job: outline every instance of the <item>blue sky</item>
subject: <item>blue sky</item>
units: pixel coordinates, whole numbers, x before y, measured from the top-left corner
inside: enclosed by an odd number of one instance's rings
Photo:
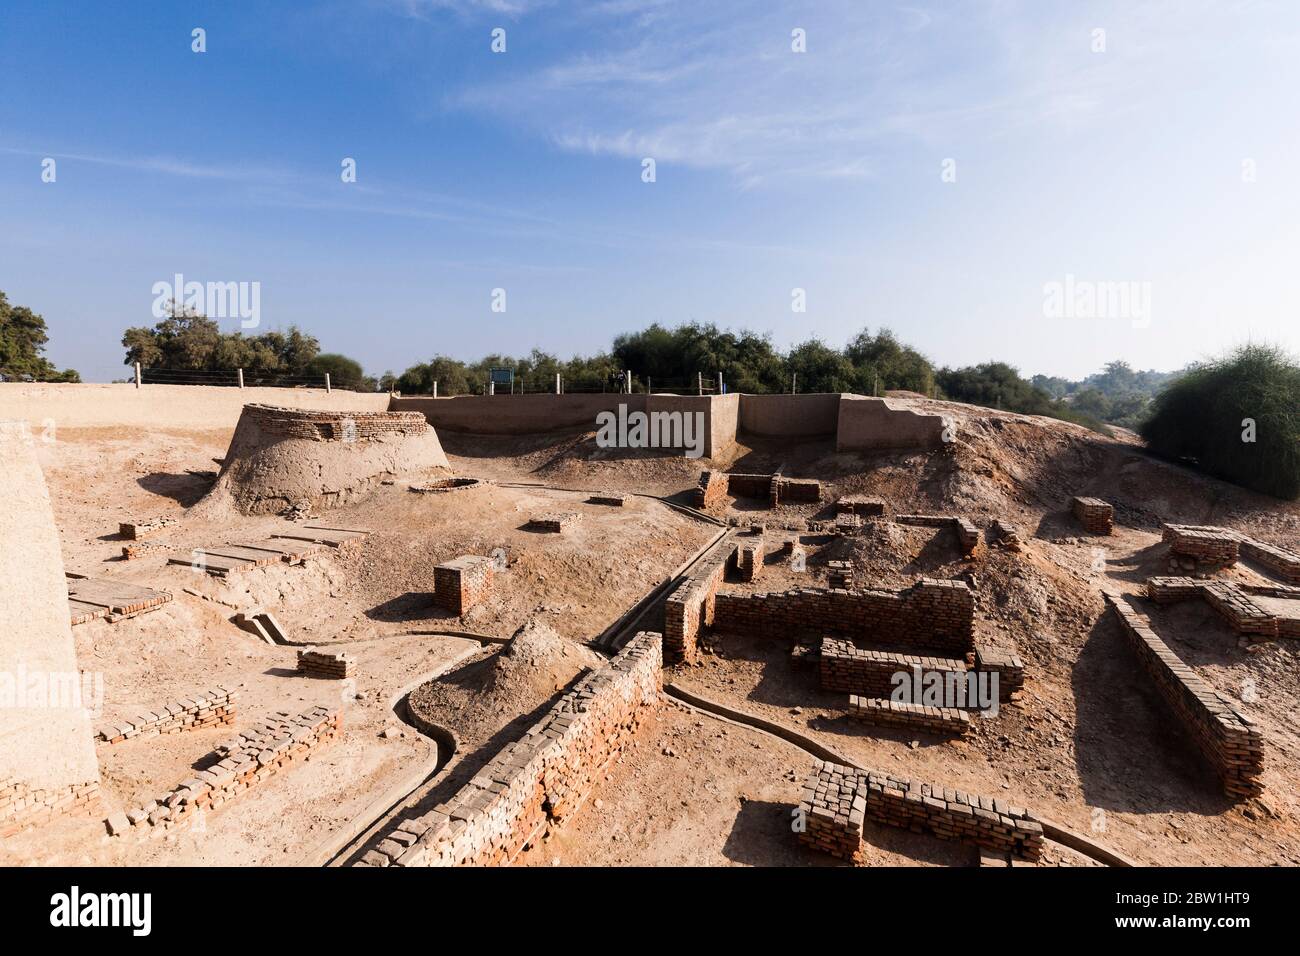
[[[888,326],[942,365],[1004,359],[1029,372],[1083,376],[1118,356],[1139,367],[1174,368],[1247,339],[1275,341],[1300,352],[1300,7],[1292,2],[957,3],[779,2],[357,0],[315,3],[55,4],[6,0],[0,10],[0,290],[46,316],[53,360],[97,381],[123,376],[121,330],[151,322],[152,285],[182,272],[188,280],[260,282],[262,328],[299,326],[378,373],[444,352],[466,358],[539,347],[565,355],[605,348],[617,332],[694,319],[767,332],[783,348],[814,335],[837,346],[862,327]],[[1150,319],[1047,317],[1043,286],[1070,275],[1084,281],[1150,283]],[[191,52],[192,28],[207,30],[207,53]],[[340,181],[343,158],[357,160],[357,183]],[[57,182],[41,182],[42,158],[57,160]],[[492,289],[506,289],[507,312],[491,312]],[[807,312],[791,312],[793,288],[806,289]],[[506,30],[506,53],[490,51],[492,29]],[[656,159],[656,182],[642,182],[643,158]],[[793,29],[806,30],[806,53],[791,51]],[[956,181],[942,178],[944,160],[955,159]]]

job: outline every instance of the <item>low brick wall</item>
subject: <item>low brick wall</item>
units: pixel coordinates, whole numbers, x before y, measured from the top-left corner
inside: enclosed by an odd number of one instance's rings
[[[0,780],[0,838],[9,837],[27,828],[40,825],[62,816],[82,816],[95,813],[99,808],[100,789],[98,779],[55,789],[34,789],[24,783],[10,777]]]
[[[908,647],[922,647],[928,651],[964,655],[974,650],[973,627],[974,596],[965,582],[923,578],[911,587],[900,591],[868,590],[847,591],[805,588],[778,593],[718,594],[713,604],[712,626],[717,630],[788,639],[804,632],[847,634]]]
[[[1014,652],[981,644],[975,648],[975,662],[976,670],[982,672],[996,672],[998,676],[998,693],[1000,702],[1007,702],[1017,692],[1023,688],[1025,679],[1023,660]]]
[[[491,592],[494,574],[492,558],[470,555],[463,555],[434,567],[435,588],[434,597],[435,605],[454,614],[463,615],[474,606],[487,598]]]
[[[833,560],[828,562],[828,584],[830,588],[841,590],[852,590],[855,582],[854,568],[851,562],[846,560]]]
[[[770,508],[789,502],[819,502],[821,493],[820,482],[815,479],[792,479],[776,474],[747,474],[706,471],[701,474],[694,496],[695,506],[705,509],[722,503],[726,496],[756,498],[767,498]]]
[[[1113,527],[1113,509],[1111,505],[1099,499],[1088,497],[1081,497],[1075,496],[1071,501],[1072,512],[1087,531],[1094,534],[1108,535],[1112,533]]]
[[[815,503],[820,501],[821,495],[820,481],[813,479],[792,479],[774,475],[770,491],[770,505],[774,507],[780,504],[791,503]]]
[[[850,640],[824,636],[821,641],[819,666],[820,684],[823,689],[888,699],[894,691],[894,675],[901,672],[911,674],[913,668],[919,668],[923,675],[928,672],[959,672],[963,674],[969,669],[965,659],[906,654],[857,648]]]
[[[1173,554],[1183,556],[1199,564],[1206,564],[1212,568],[1227,567],[1235,564],[1239,557],[1239,539],[1237,533],[1225,528],[1210,526],[1191,526],[1167,524],[1162,527],[1162,541],[1168,543]]]
[[[361,866],[439,866],[508,864],[548,823],[562,823],[581,806],[603,773],[660,700],[662,685],[661,637],[656,633],[640,632],[605,666],[587,676],[565,695],[520,740],[503,748],[465,787],[430,813],[401,823],[357,863]]]
[[[576,525],[581,517],[575,512],[548,512],[531,516],[528,522],[528,526],[531,530],[549,533],[562,533]]]
[[[172,701],[151,712],[146,712],[134,718],[100,726],[95,735],[96,740],[116,744],[132,738],[184,732],[234,722],[238,692],[221,686],[204,693]]]
[[[1241,556],[1263,565],[1287,583],[1300,585],[1300,554],[1242,536],[1239,546],[1239,552]]]
[[[848,705],[848,713],[851,717],[869,724],[908,730],[924,730],[932,733],[946,735],[963,735],[970,730],[970,715],[963,709],[948,707],[938,707],[892,700],[885,697],[850,695]]]
[[[135,522],[124,522],[119,524],[119,535],[130,540],[140,541],[178,526],[180,521],[171,515]]]
[[[356,441],[389,434],[424,435],[429,427],[427,421],[421,413],[408,411],[324,411],[288,408],[258,404],[244,405],[242,420],[252,421],[264,432],[290,437],[322,441]]]
[[[1115,609],[1121,625],[1143,668],[1153,680],[1156,690],[1176,720],[1218,774],[1227,795],[1239,798],[1253,797],[1263,792],[1259,779],[1263,762],[1263,738],[1253,721],[1238,711],[1232,702],[1218,694],[1174,654],[1151,628],[1147,619],[1138,613],[1123,596],[1107,591],[1106,600]]]
[[[1195,597],[1204,599],[1219,616],[1237,633],[1265,638],[1300,636],[1300,617],[1280,617],[1255,600],[1253,596],[1280,597],[1300,600],[1300,588],[1250,586],[1235,582],[1184,577],[1152,577],[1147,581],[1147,595],[1158,604],[1164,605]]]
[[[963,517],[945,515],[905,514],[895,516],[895,522],[904,525],[939,528],[951,527],[957,535],[959,546],[963,552],[968,555],[974,551],[978,545],[980,538],[979,528],[971,521]]]
[[[764,557],[764,539],[760,536],[741,539],[736,550],[736,567],[740,579],[745,582],[753,582],[758,577],[762,570]]]
[[[861,496],[841,496],[836,503],[837,513],[850,513],[865,517],[879,517],[885,514],[885,501]]]
[[[703,510],[710,510],[723,503],[728,494],[729,481],[725,473],[705,470],[701,475],[694,496],[694,505]]]
[[[309,677],[325,679],[346,679],[353,675],[355,667],[355,658],[345,652],[323,652],[313,648],[297,651],[297,672]]]
[[[800,809],[806,825],[799,837],[803,843],[853,862],[861,862],[863,825],[867,819],[1011,854],[1036,862],[1041,856],[1043,837],[1041,824],[1025,809],[1002,800],[884,774],[817,760],[804,784]]]
[[[718,588],[724,579],[727,565],[736,549],[735,539],[730,536],[724,538],[692,569],[690,573],[664,601],[663,655],[666,663],[694,662],[698,655],[698,640],[700,629],[713,625]]]
[[[629,495],[615,494],[593,494],[587,498],[587,503],[615,507],[624,507],[629,499]]]
[[[221,759],[213,766],[196,774],[157,799],[124,814],[115,814],[106,821],[109,831],[116,835],[133,829],[170,828],[184,824],[194,812],[213,810],[284,769],[307,758],[313,750],[338,736],[339,712],[318,707],[294,717],[282,713],[259,721],[250,729],[214,752]]]

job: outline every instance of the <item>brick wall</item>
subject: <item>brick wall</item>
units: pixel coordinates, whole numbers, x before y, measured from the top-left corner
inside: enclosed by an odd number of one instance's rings
[[[280,713],[259,721],[238,737],[217,749],[218,762],[141,807],[109,817],[106,822],[110,832],[116,835],[133,829],[170,828],[184,824],[195,812],[214,810],[243,792],[309,756],[310,752],[338,736],[339,712],[318,707],[296,716]]]
[[[799,839],[807,845],[858,863],[862,857],[862,832],[865,819],[932,834],[941,838],[966,842],[1033,861],[1040,859],[1043,841],[1041,824],[1025,809],[1002,800],[884,774],[817,760],[804,784],[801,808],[806,826]]]
[[[874,517],[883,516],[885,512],[885,501],[869,498],[862,496],[841,496],[836,503],[836,509],[838,513],[851,513],[866,517]]]
[[[324,652],[311,648],[297,651],[297,672],[306,676],[325,679],[344,679],[353,675],[356,660],[346,652]]]
[[[428,423],[423,414],[416,412],[360,412],[318,411],[286,408],[257,404],[244,405],[242,419],[254,422],[262,431],[289,437],[323,441],[361,440],[388,434],[415,435],[424,434],[428,429]]]
[[[457,615],[463,615],[475,605],[486,599],[491,592],[494,573],[492,558],[470,555],[463,555],[434,567],[434,596],[435,605]]]
[[[0,780],[0,838],[9,837],[28,827],[40,825],[60,816],[88,815],[98,811],[100,792],[98,779],[52,789],[35,789],[11,777]]]
[[[1213,567],[1227,567],[1235,564],[1239,556],[1239,540],[1237,534],[1229,529],[1214,527],[1165,524],[1162,530],[1162,540],[1170,545],[1171,552]]]
[[[698,655],[698,637],[701,628],[711,626],[714,619],[717,591],[724,578],[727,565],[736,549],[734,538],[729,536],[724,538],[692,568],[689,574],[664,601],[663,657],[667,663],[694,662]]]
[[[700,509],[708,510],[722,504],[728,493],[728,479],[725,473],[705,470],[701,475],[695,492],[694,503]]]
[[[1226,698],[1218,694],[1172,652],[1151,628],[1147,619],[1138,613],[1123,596],[1107,591],[1106,600],[1116,610],[1123,632],[1134,649],[1143,668],[1152,679],[1159,695],[1177,722],[1215,770],[1227,794],[1239,798],[1255,796],[1263,791],[1259,779],[1263,762],[1263,739],[1257,727]]]
[[[216,687],[204,693],[172,701],[150,712],[146,712],[129,720],[123,720],[104,725],[97,730],[95,739],[113,744],[132,738],[174,733],[233,723],[239,691],[223,687]]]
[[[970,729],[970,717],[966,710],[953,707],[941,707],[894,700],[882,697],[849,695],[848,715],[865,723],[908,730],[924,730],[932,733],[963,735]]]
[[[736,567],[740,579],[745,582],[753,582],[762,571],[764,555],[764,539],[760,536],[741,539],[736,551]]]
[[[577,512],[548,512],[531,516],[527,524],[531,530],[550,533],[562,533],[576,525],[581,518]]]
[[[695,505],[703,510],[722,503],[726,496],[768,499],[770,508],[786,502],[819,502],[821,493],[820,482],[814,479],[790,479],[777,474],[747,474],[706,471],[701,474],[695,493]]]
[[[1300,554],[1242,536],[1239,545],[1239,552],[1241,556],[1262,564],[1289,584],[1300,584]]]
[[[519,740],[501,750],[467,785],[433,811],[401,823],[357,863],[363,866],[436,866],[508,864],[546,825],[563,822],[581,806],[608,766],[660,701],[662,682],[661,637],[656,633],[640,632],[605,666],[587,676],[565,695]]]
[[[1113,527],[1113,509],[1111,505],[1099,499],[1088,497],[1076,497],[1072,498],[1071,505],[1073,513],[1087,531],[1094,534],[1108,535],[1112,533]]]
[[[895,522],[904,525],[939,528],[952,527],[956,533],[961,550],[968,555],[977,548],[980,538],[979,528],[970,520],[962,517],[943,515],[906,514],[895,516]]]
[[[1280,617],[1253,599],[1255,595],[1300,599],[1300,590],[1283,587],[1258,587],[1235,582],[1215,580],[1211,581],[1190,577],[1152,577],[1147,581],[1147,595],[1158,604],[1163,605],[1194,597],[1203,598],[1219,616],[1237,633],[1269,638],[1284,636],[1300,636],[1300,618]]]
[[[719,630],[787,639],[806,631],[846,634],[909,647],[923,647],[930,651],[964,655],[974,649],[973,632],[974,595],[964,582],[923,578],[911,587],[900,591],[869,590],[849,591],[804,588],[778,593],[761,593],[750,595],[718,594],[714,602],[712,626]]]
[[[821,641],[819,669],[821,685],[823,689],[884,698],[890,697],[894,689],[893,676],[900,672],[911,673],[913,668],[920,668],[922,674],[933,671],[966,673],[968,666],[965,659],[906,654],[857,648],[850,640],[824,636]]]

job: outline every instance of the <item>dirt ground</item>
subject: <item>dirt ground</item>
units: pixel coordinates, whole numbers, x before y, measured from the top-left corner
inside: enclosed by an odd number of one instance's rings
[[[821,478],[822,504],[768,510],[764,501],[732,500],[718,518],[766,523],[769,543],[800,533],[810,557],[802,573],[770,554],[758,582],[723,586],[738,591],[824,585],[827,560],[853,561],[859,586],[902,587],[924,574],[973,582],[977,641],[1015,649],[1026,662],[1026,688],[959,741],[851,725],[837,696],[820,691],[814,671],[792,668],[789,643],[718,636],[699,666],[668,669],[664,680],[718,702],[794,728],[865,766],[1012,799],[1148,864],[1300,864],[1296,808],[1300,658],[1294,641],[1245,646],[1200,602],[1141,608],[1171,647],[1217,690],[1246,704],[1266,738],[1265,797],[1233,807],[1165,713],[1100,599],[1102,583],[1136,595],[1148,576],[1166,573],[1161,521],[1227,525],[1288,548],[1300,542],[1300,509],[1147,457],[1132,435],[1108,438],[1059,422],[926,401],[958,422],[958,441],[947,450],[921,453],[836,454],[830,441],[744,440],[722,461],[645,457],[596,448],[590,433],[507,438],[441,434],[455,474],[495,479],[495,484],[445,495],[415,495],[400,482],[328,517],[333,525],[371,530],[360,548],[219,580],[157,556],[120,562],[116,523],[168,514],[179,517],[209,489],[230,431],[64,430],[40,451],[69,568],[169,590],[176,599],[161,610],[112,624],[97,621],[73,628],[80,665],[103,676],[102,723],[220,683],[240,686],[239,719],[233,727],[98,747],[106,805],[122,809],[169,789],[247,721],[270,711],[342,706],[344,736],[299,765],[206,817],[202,827],[141,841],[106,836],[101,820],[67,820],[4,842],[0,863],[307,863],[396,814],[423,812],[515,736],[596,658],[584,646],[704,545],[719,528],[668,508],[650,494],[688,505],[701,468]],[[794,841],[788,822],[812,758],[782,739],[668,702],[616,763],[580,813],[520,856],[527,865],[826,865]],[[982,545],[973,560],[963,560],[951,532],[881,522],[848,539],[808,533],[806,522],[830,516],[841,493],[884,498],[891,513],[928,512],[1013,522],[1027,545],[1019,555]],[[294,647],[265,645],[230,622],[237,610],[273,610],[295,643],[345,647],[359,659],[355,682],[311,681],[293,674]],[[432,566],[460,554],[498,554],[506,564],[491,598],[460,620],[431,606]],[[544,628],[575,647],[494,693],[490,677],[503,651],[473,635],[503,640],[525,625]],[[870,862],[879,865],[973,865],[971,849],[879,826],[867,832]],[[290,524],[281,518],[234,518],[211,524],[188,517],[159,540],[183,555],[198,547],[264,538]],[[436,745],[399,719],[400,701],[415,690],[427,713],[456,730],[460,750],[441,770]],[[1084,535],[1066,509],[1072,494],[1099,496],[1116,506],[1116,534],[1102,539]],[[527,530],[531,513],[577,511],[580,523],[562,536]],[[621,509],[587,504],[582,489],[640,493]],[[1088,860],[1051,845],[1044,863],[1083,866]],[[1267,582],[1267,574],[1242,564],[1229,576]],[[550,484],[579,492],[505,486],[513,482]]]

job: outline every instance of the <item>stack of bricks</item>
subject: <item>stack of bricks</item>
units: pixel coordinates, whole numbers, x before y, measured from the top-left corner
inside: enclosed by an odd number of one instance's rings
[[[663,657],[666,663],[693,663],[698,657],[698,641],[701,628],[711,626],[714,620],[718,588],[723,580],[727,566],[735,549],[735,542],[729,537],[725,537],[692,568],[690,573],[664,601]]]
[[[846,560],[833,560],[828,562],[828,579],[829,587],[833,589],[852,590],[854,586],[854,571],[852,563]]]
[[[196,774],[157,799],[124,814],[115,814],[106,821],[110,833],[116,835],[132,829],[170,828],[182,825],[196,812],[214,810],[239,794],[298,762],[309,759],[313,750],[337,737],[340,713],[318,707],[294,717],[283,711],[259,721],[237,738],[217,749],[214,755],[219,758],[213,766]]]
[[[175,526],[178,522],[175,517],[165,516],[138,522],[125,522],[119,524],[119,534],[131,540],[140,541],[158,534]]]
[[[694,501],[696,507],[705,510],[710,510],[722,504],[727,496],[729,487],[728,477],[725,473],[706,470],[701,475],[695,492]]]
[[[58,817],[87,815],[95,812],[99,805],[100,790],[98,779],[54,789],[35,789],[13,777],[0,778],[0,838],[10,837],[27,828],[40,825]]]
[[[1300,553],[1257,541],[1241,535],[1239,550],[1241,556],[1260,563],[1289,584],[1300,584]]]
[[[297,672],[309,677],[327,679],[346,679],[353,675],[355,662],[355,658],[345,652],[324,652],[311,648],[297,651]]]
[[[587,499],[588,503],[616,507],[624,507],[628,499],[628,495],[616,494],[594,494]]]
[[[154,542],[133,542],[122,546],[121,551],[122,558],[126,560],[132,560],[152,555],[168,553],[174,550],[171,546]]]
[[[1111,505],[1097,498],[1074,496],[1072,500],[1072,510],[1074,515],[1088,532],[1092,534],[1109,535],[1113,532],[1113,509]]]
[[[970,520],[962,517],[954,518],[954,524],[960,547],[964,554],[969,555],[974,552],[980,542],[980,529]]]
[[[487,598],[492,588],[494,568],[492,559],[483,556],[463,555],[453,560],[435,566],[435,583],[434,604],[459,616],[466,614],[471,608]]]
[[[238,691],[223,687],[217,687],[202,694],[173,701],[152,712],[146,712],[132,719],[102,726],[97,731],[94,739],[114,744],[133,738],[176,733],[233,723],[236,711]]]
[[[997,519],[992,522],[990,527],[996,536],[1001,546],[1005,549],[1012,552],[1018,552],[1022,550],[1022,543],[1018,529],[1014,524]]]
[[[975,648],[975,669],[980,672],[993,672],[998,674],[998,694],[1000,702],[1006,702],[1017,692],[1024,687],[1024,662],[1015,652],[986,645],[980,645]]]
[[[963,656],[974,650],[973,633],[974,596],[965,582],[923,578],[911,587],[900,591],[867,590],[841,591],[826,589],[802,588],[779,593],[718,594],[713,604],[712,624],[716,630],[785,639],[806,631],[858,635],[878,641]]]
[[[358,412],[322,411],[278,407],[259,404],[244,405],[241,421],[253,422],[264,433],[318,441],[351,441],[366,440],[392,434],[413,436],[428,433],[430,426],[423,413],[411,411]]]
[[[562,533],[575,525],[579,519],[579,515],[574,512],[549,512],[536,515],[530,517],[528,524],[532,530],[551,533]]]
[[[1162,540],[1170,545],[1171,570],[1185,570],[1195,572],[1210,572],[1235,565],[1239,558],[1240,539],[1236,532],[1224,528],[1167,524],[1162,528]]]
[[[822,637],[820,644],[819,666],[820,682],[822,689],[885,698],[889,697],[894,689],[894,675],[904,671],[910,676],[914,668],[923,673],[933,672],[966,674],[968,667],[964,659],[905,654],[880,650],[859,648],[846,638]]]
[[[1203,582],[1196,578],[1181,576],[1172,577],[1153,577],[1148,579],[1146,587],[1147,594],[1155,603],[1163,605],[1172,603],[1201,595]]]
[[[1215,692],[1156,635],[1145,618],[1136,611],[1123,596],[1107,590],[1105,599],[1116,610],[1123,631],[1172,715],[1217,773],[1227,794],[1235,798],[1247,798],[1259,795],[1262,791],[1263,738],[1255,724],[1237,709],[1231,701]]]
[[[941,707],[893,700],[885,697],[850,695],[848,709],[849,716],[869,724],[907,730],[925,730],[933,733],[963,735],[970,729],[971,723],[969,715],[966,710],[953,707]]]
[[[657,633],[640,632],[604,666],[581,681],[518,741],[505,747],[456,794],[426,814],[403,821],[356,863],[361,866],[507,865],[548,826],[563,824],[585,801],[605,772],[660,702],[662,685],[661,639]]]
[[[1042,825],[1026,810],[1002,800],[884,774],[817,760],[804,785],[800,809],[806,825],[799,839],[807,844],[853,862],[861,861],[863,822],[869,820],[931,834],[945,839],[961,841],[1031,861],[1040,860],[1043,841]]]
[[[763,568],[764,548],[764,539],[760,536],[754,537],[741,539],[736,550],[736,564],[737,572],[741,580],[745,582],[754,582]]]
[[[862,496],[841,496],[836,503],[837,514],[855,514],[862,517],[879,517],[885,514],[885,502],[877,499],[873,499]]]
[[[835,516],[831,525],[831,530],[835,533],[841,535],[853,535],[859,533],[865,524],[862,517],[853,513],[840,513]]]

